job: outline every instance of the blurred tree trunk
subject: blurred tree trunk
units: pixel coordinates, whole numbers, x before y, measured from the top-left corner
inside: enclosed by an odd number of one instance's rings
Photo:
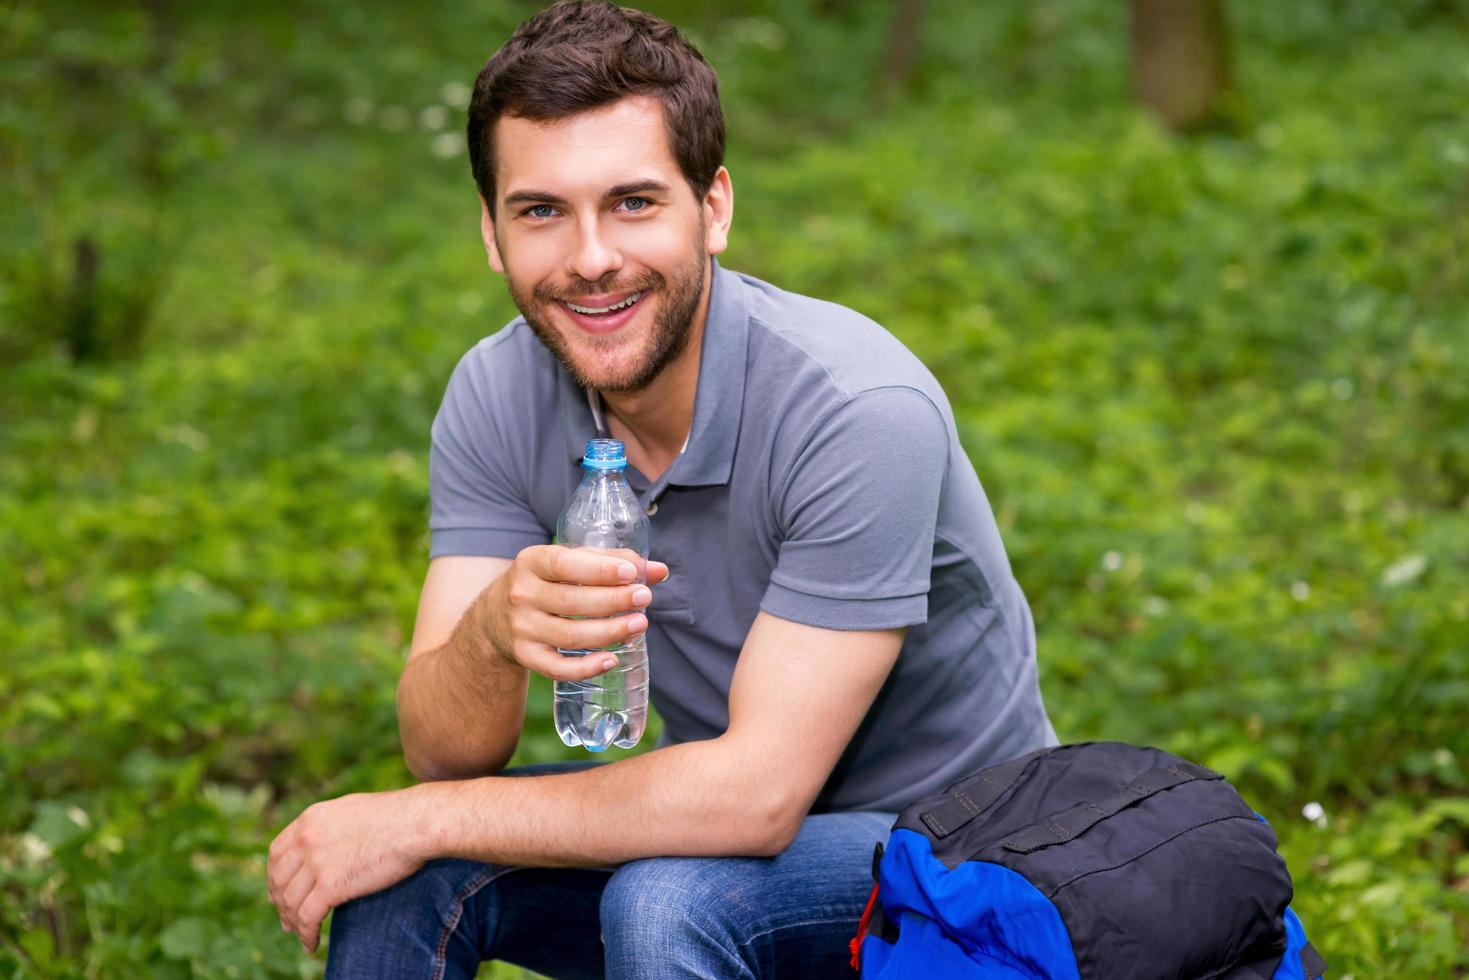
[[[1154,110],[1169,127],[1181,131],[1195,130],[1218,120],[1222,113],[1222,103],[1231,81],[1228,28],[1221,0],[1131,0],[1131,18],[1136,89],[1139,100]]]
[[[75,239],[73,251],[73,272],[65,303],[65,317],[67,349],[72,361],[78,363],[92,360],[96,357],[99,347],[97,305],[97,284],[99,257],[97,246],[91,236],[83,235]]]
[[[913,68],[924,17],[925,0],[895,0],[892,22],[884,64],[877,93],[878,107],[885,107],[907,87]]]

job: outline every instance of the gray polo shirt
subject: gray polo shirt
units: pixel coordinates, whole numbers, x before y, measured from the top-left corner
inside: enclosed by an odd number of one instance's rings
[[[882,327],[844,307],[787,292],[715,264],[690,438],[683,452],[655,483],[629,467],[628,478],[651,516],[653,557],[670,565],[671,578],[655,589],[647,638],[654,703],[665,722],[664,743],[714,738],[727,728],[729,684],[745,637],[759,610],[811,626],[850,630],[909,628],[896,665],[816,802],[815,811],[894,810],[973,771],[1056,741],[1038,690],[1032,616],[1006,558],[989,503],[960,444],[946,396],[925,366]],[[473,347],[456,366],[433,426],[430,468],[431,554],[512,557],[523,547],[550,542],[560,510],[580,480],[579,457],[599,427],[592,403],[520,318]]]

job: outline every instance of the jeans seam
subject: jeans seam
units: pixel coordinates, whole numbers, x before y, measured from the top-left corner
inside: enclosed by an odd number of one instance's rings
[[[786,929],[812,925],[852,921],[855,933],[856,918],[860,918],[860,914],[855,918],[847,915],[822,917],[794,922],[783,923],[777,926],[773,926],[750,936],[740,943],[738,948],[743,952],[755,942],[773,933]]]
[[[437,946],[432,980],[442,980],[446,969],[447,951],[447,943],[458,925],[462,916],[464,903],[475,894],[499,877],[516,869],[516,866],[498,866],[473,879],[456,893],[451,910],[443,925]]]

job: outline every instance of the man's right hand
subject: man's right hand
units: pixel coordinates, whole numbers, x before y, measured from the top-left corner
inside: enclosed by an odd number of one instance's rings
[[[615,654],[568,657],[557,649],[597,650],[627,641],[647,629],[647,619],[642,611],[653,601],[650,587],[668,577],[668,567],[660,562],[646,562],[647,585],[637,582],[639,568],[630,560],[588,549],[575,549],[557,545],[536,545],[521,550],[507,571],[491,585],[486,612],[489,640],[496,653],[511,662],[555,680],[583,680],[600,674],[617,665]]]

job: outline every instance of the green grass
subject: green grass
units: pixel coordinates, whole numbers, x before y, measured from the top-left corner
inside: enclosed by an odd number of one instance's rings
[[[1062,739],[1115,738],[1158,744],[1224,770],[1277,829],[1297,883],[1296,907],[1337,976],[1451,976],[1469,971],[1469,741],[1462,720],[1469,711],[1469,166],[1462,21],[1427,4],[1233,4],[1241,98],[1232,132],[1176,140],[1128,103],[1123,11],[1099,0],[935,6],[913,94],[880,118],[866,110],[884,24],[877,4],[826,18],[797,7],[657,8],[692,24],[725,82],[738,210],[728,265],[865,311],[899,334],[943,381],[1038,619],[1043,690]],[[304,806],[320,797],[404,783],[391,700],[426,560],[426,430],[455,359],[514,312],[484,260],[465,157],[444,153],[465,83],[527,6],[394,12],[342,4],[233,17],[183,4],[161,57],[142,15],[28,5],[0,9],[3,160],[0,207],[0,540],[0,972],[21,976],[315,976],[321,967],[278,930],[263,890],[265,845]],[[81,236],[97,245],[97,358],[77,366],[62,351],[79,300],[69,270]],[[561,757],[544,687],[535,688],[521,762]]]

